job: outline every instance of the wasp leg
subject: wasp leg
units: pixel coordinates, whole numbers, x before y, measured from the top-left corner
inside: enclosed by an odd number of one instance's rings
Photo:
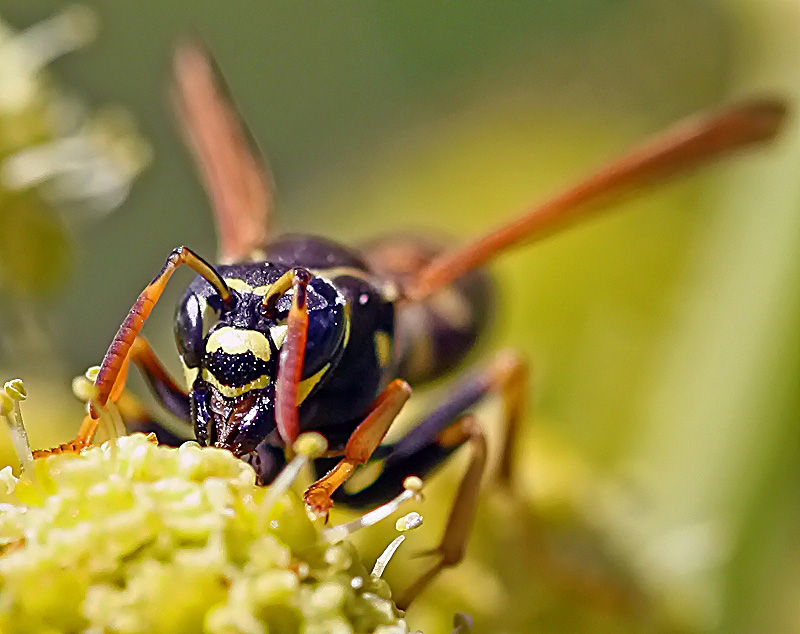
[[[370,485],[358,492],[339,491],[335,498],[354,508],[372,506],[391,498],[402,488],[402,481],[411,474],[423,477],[441,465],[459,448],[468,443],[471,449],[470,460],[453,500],[445,530],[438,546],[427,553],[438,555],[437,559],[409,588],[396,604],[403,609],[444,569],[458,564],[463,558],[472,528],[487,457],[487,445],[485,435],[473,417],[464,413],[493,392],[500,392],[504,402],[506,434],[501,453],[498,471],[501,482],[510,483],[513,451],[524,407],[528,371],[526,363],[515,353],[502,353],[485,369],[462,381],[447,400],[394,445],[379,447],[376,452],[386,456],[382,471]]]
[[[179,247],[171,253],[161,271],[141,293],[117,332],[103,360],[95,383],[97,390],[97,400],[100,407],[105,405],[128,359],[130,350],[173,273],[181,265],[187,265],[209,282],[216,290],[224,303],[229,304],[232,300],[232,294],[226,283],[212,266],[186,247]]]
[[[194,432],[188,424],[191,420],[189,396],[185,390],[175,383],[161,363],[145,338],[137,336],[130,350],[127,360],[137,365],[160,403],[171,413],[182,421],[184,429],[177,433],[158,422],[138,400],[125,390],[120,393],[118,398],[112,398],[118,409],[129,432],[154,433],[160,444],[176,446],[194,438]]]
[[[461,479],[450,509],[446,526],[439,544],[433,549],[424,553],[437,555],[437,559],[397,600],[398,609],[405,610],[418,595],[446,568],[455,566],[463,560],[473,525],[483,475],[487,458],[487,445],[485,435],[473,417],[466,415],[442,433],[442,441],[458,446],[468,442],[472,451],[466,471]]]
[[[157,421],[140,401],[124,389],[131,361],[138,366],[161,404],[175,416],[187,423],[190,421],[190,407],[188,393],[177,385],[167,372],[144,337],[136,337],[115,383],[109,400],[115,404],[129,432],[154,433],[160,444],[176,446],[194,437],[193,431],[187,424],[184,433],[176,433]]]
[[[122,391],[130,359],[130,350],[173,273],[181,265],[187,265],[209,282],[215,289],[224,303],[229,304],[233,299],[233,295],[224,280],[213,267],[188,248],[183,246],[173,250],[161,271],[146,288],[142,291],[120,327],[103,359],[95,384],[97,391],[96,401],[99,407],[105,407],[107,403]],[[53,450],[45,450],[40,454],[68,451],[79,451],[91,444],[99,424],[99,413],[92,407],[88,416],[84,419],[76,439]]]
[[[185,400],[187,414],[183,419],[188,421],[188,396],[169,376],[144,338],[136,337],[128,355],[121,367],[108,399],[116,406],[128,432],[154,433],[159,443],[172,446],[177,446],[194,437],[193,431],[187,426],[186,433],[178,433],[167,428],[156,420],[142,403],[125,389],[130,362],[136,363],[145,375],[162,404],[175,415],[181,417],[180,411],[175,411],[180,407],[181,399]],[[80,451],[90,443],[80,439],[93,436],[97,426],[97,420],[87,413],[83,421],[77,439],[54,448],[34,451],[32,455],[36,458],[59,453]]]
[[[505,436],[501,450],[497,475],[500,483],[509,488],[512,486],[514,456],[518,442],[519,430],[528,405],[527,398],[530,381],[530,372],[528,363],[520,356],[514,353],[507,353],[498,359],[496,368],[497,378],[501,386],[505,420]]]
[[[185,433],[177,433],[158,422],[141,402],[127,391],[123,391],[119,398],[114,402],[122,418],[128,433],[134,433],[155,434],[159,444],[176,447],[185,442],[194,438],[193,431],[187,426]]]
[[[366,508],[384,503],[402,491],[402,481],[411,474],[424,478],[448,459],[466,439],[450,431],[451,426],[467,411],[493,392],[500,392],[503,400],[505,434],[499,457],[498,478],[502,484],[511,485],[513,457],[520,423],[525,409],[526,387],[528,383],[528,366],[520,356],[511,352],[500,353],[488,367],[462,380],[444,403],[428,415],[405,436],[392,445],[382,445],[376,451],[372,459],[384,460],[382,471],[368,486],[356,492],[338,491],[334,499],[354,508]],[[330,460],[322,459],[314,462],[318,473],[330,464]]]
[[[287,333],[281,349],[275,392],[275,414],[277,429],[286,447],[291,447],[299,434],[298,392],[301,381],[309,321],[307,302],[307,287],[312,275],[306,269],[296,268],[289,272],[294,293],[287,321]],[[284,285],[284,277],[275,282],[279,286]],[[265,305],[269,299],[265,297]]]
[[[383,440],[391,425],[410,396],[411,388],[404,381],[396,379],[378,396],[366,418],[359,425],[350,437],[345,447],[344,458],[324,476],[309,487],[305,493],[305,501],[308,507],[319,516],[325,516],[332,505],[331,496],[350,476],[358,466],[366,463]]]
[[[138,366],[160,403],[172,414],[181,420],[187,423],[191,421],[190,404],[189,396],[186,390],[179,386],[167,372],[150,346],[149,342],[144,337],[137,337],[134,341],[129,353],[129,359]]]

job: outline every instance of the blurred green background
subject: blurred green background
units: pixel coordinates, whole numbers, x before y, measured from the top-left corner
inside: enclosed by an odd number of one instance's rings
[[[280,230],[321,234],[351,243],[408,226],[463,239],[480,234],[634,142],[688,113],[758,91],[784,96],[793,107],[800,92],[800,4],[783,0],[576,0],[572,2],[210,2],[125,2],[109,0],[88,3],[98,14],[101,33],[92,45],[50,66],[52,78],[91,103],[112,102],[126,106],[153,147],[153,162],[116,214],[91,223],[63,220],[75,252],[68,283],[45,295],[8,298],[0,308],[4,325],[3,376],[23,375],[32,394],[24,410],[34,446],[63,442],[75,432],[81,406],[69,396],[69,378],[98,362],[133,300],[173,247],[183,243],[211,257],[216,245],[208,205],[175,130],[166,95],[171,48],[180,35],[197,33],[210,44],[251,129],[270,159],[277,185]],[[571,533],[602,535],[597,545],[678,630],[711,632],[800,632],[800,336],[800,132],[793,116],[777,144],[727,161],[625,204],[620,212],[506,257],[491,266],[501,280],[495,332],[474,360],[500,347],[518,348],[533,360],[532,411],[520,454],[516,506],[535,506],[542,496],[558,496],[556,522]],[[489,525],[524,520],[488,504],[481,508],[480,531],[464,567],[448,574],[410,614],[411,625],[431,632],[446,631],[452,609],[469,611],[487,632],[661,631],[659,619],[615,613],[564,589],[541,595],[549,577],[523,557],[539,533],[519,530],[493,555]],[[173,307],[190,276],[182,273],[147,326],[147,334],[173,370],[179,368],[170,333]],[[0,15],[19,29],[59,11],[60,2],[2,0]],[[20,345],[8,314],[19,309],[24,304],[24,322],[36,331],[35,344]],[[439,517],[449,497],[434,486],[427,515]],[[413,537],[422,545],[437,539],[435,520]],[[46,261],[50,249],[44,244],[24,256]],[[529,595],[528,578],[539,578],[538,595]]]

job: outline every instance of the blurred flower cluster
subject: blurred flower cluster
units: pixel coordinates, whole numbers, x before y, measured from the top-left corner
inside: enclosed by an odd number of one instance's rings
[[[351,543],[324,538],[307,515],[299,497],[256,485],[253,469],[226,451],[188,443],[177,449],[157,446],[139,433],[75,454],[62,454],[36,460],[34,469],[16,479],[8,467],[0,471],[0,628],[4,632],[71,632],[255,634],[270,632],[407,634],[408,628],[392,602],[389,587],[376,573],[368,574]]]
[[[92,113],[79,99],[54,84],[46,70],[47,65],[56,58],[89,42],[95,33],[95,15],[86,7],[74,6],[23,31],[16,31],[0,19],[0,287],[6,298],[35,295],[57,287],[70,267],[68,232],[68,220],[103,214],[117,207],[127,196],[131,182],[149,161],[149,148],[138,134],[128,114],[119,108],[108,108]]]

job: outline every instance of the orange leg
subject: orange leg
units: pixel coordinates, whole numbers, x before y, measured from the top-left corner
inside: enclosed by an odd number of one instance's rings
[[[96,400],[97,406],[104,408],[111,398],[112,402],[123,390],[132,348],[147,319],[173,273],[181,265],[187,265],[209,282],[216,290],[224,303],[229,304],[233,301],[233,295],[223,279],[212,266],[186,247],[179,247],[171,253],[161,271],[142,292],[124,320],[105,355],[95,382],[97,393]],[[36,452],[41,455],[66,451],[79,451],[91,443],[97,430],[100,413],[91,406],[89,414],[84,420],[75,440],[53,449]]]
[[[344,458],[327,474],[309,487],[305,494],[305,501],[308,507],[319,516],[326,516],[332,504],[331,496],[352,474],[358,465],[365,464],[382,441],[400,411],[411,394],[411,388],[403,380],[395,379],[376,399],[369,414],[353,433],[345,447]]]
[[[460,482],[452,504],[445,529],[439,544],[436,548],[422,554],[434,554],[438,556],[437,561],[415,581],[397,601],[397,606],[404,611],[418,595],[446,568],[454,566],[463,560],[472,529],[480,491],[482,477],[486,466],[487,456],[487,443],[483,431],[472,416],[465,415],[443,433],[441,440],[454,444],[469,443],[471,450],[470,460],[465,473]]]
[[[185,390],[176,384],[163,367],[147,341],[142,337],[137,337],[134,341],[115,381],[108,400],[116,405],[129,431],[142,431],[141,424],[145,422],[152,425],[153,418],[145,407],[125,389],[126,382],[131,361],[140,367],[154,385],[161,383],[166,390],[170,390],[177,394],[185,394]],[[69,452],[78,452],[90,444],[98,425],[98,419],[87,413],[83,420],[76,439],[53,448],[33,451],[33,457],[38,458],[53,454]],[[159,438],[174,436],[172,445],[192,437],[189,429],[186,436],[174,434],[171,430],[159,431]],[[155,422],[156,429],[162,427]],[[145,426],[144,431],[149,431]]]
[[[455,566],[463,560],[471,533],[477,507],[482,478],[487,462],[487,444],[484,432],[472,416],[466,414],[453,425],[439,434],[437,441],[440,445],[459,445],[467,441],[471,448],[471,458],[453,500],[445,529],[438,546],[427,553],[437,555],[438,559],[414,582],[396,603],[403,610],[446,568]],[[525,396],[528,383],[528,366],[517,354],[506,352],[500,354],[487,370],[490,389],[499,390],[503,400],[506,433],[500,456],[498,475],[501,483],[510,486],[512,473],[513,455],[518,435],[518,430],[525,408]]]
[[[172,377],[169,375],[146,339],[142,337],[136,337],[130,349],[128,359],[137,365],[148,378],[151,383],[158,383],[163,384],[165,388],[176,393],[181,393],[186,394],[186,390],[180,386],[176,384]],[[115,400],[112,394],[112,400]]]
[[[384,455],[383,470],[370,485],[357,492],[339,492],[342,501],[353,507],[370,506],[395,494],[402,481],[410,475],[425,476],[433,469],[442,464],[465,443],[470,447],[470,461],[453,500],[446,528],[438,546],[426,554],[437,555],[436,559],[399,600],[397,605],[405,607],[445,569],[456,565],[463,559],[471,532],[487,458],[485,435],[477,422],[466,412],[494,392],[503,398],[505,435],[499,459],[498,476],[503,484],[510,485],[512,457],[524,408],[528,382],[528,366],[519,355],[510,351],[499,354],[488,367],[466,378],[455,387],[449,398],[420,422],[405,436],[389,447],[382,447]],[[344,477],[355,467],[347,463],[340,466],[345,470]],[[326,478],[335,474],[335,469]]]
[[[497,358],[490,371],[493,377],[493,381],[501,393],[503,403],[505,420],[505,434],[500,456],[497,476],[501,483],[510,488],[513,474],[514,454],[517,446],[519,429],[527,407],[527,395],[530,384],[529,365],[516,353],[503,353]]]

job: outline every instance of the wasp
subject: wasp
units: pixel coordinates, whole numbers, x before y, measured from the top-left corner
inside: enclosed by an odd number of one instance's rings
[[[192,425],[199,444],[228,449],[253,466],[261,483],[269,483],[282,468],[300,431],[317,431],[327,439],[329,450],[316,464],[319,478],[304,494],[308,508],[324,516],[335,499],[358,508],[387,500],[399,491],[407,475],[425,476],[467,443],[473,451],[438,552],[440,559],[430,574],[459,561],[464,552],[486,454],[485,438],[469,411],[490,393],[503,395],[506,432],[499,475],[509,477],[515,433],[521,419],[527,382],[525,361],[519,355],[503,353],[477,371],[458,381],[449,398],[395,443],[383,444],[384,437],[411,394],[411,385],[425,384],[457,368],[488,325],[493,286],[483,266],[502,251],[517,245],[537,241],[611,206],[614,198],[749,145],[766,142],[775,136],[787,110],[781,100],[766,98],[742,102],[712,114],[693,117],[639,145],[543,203],[535,205],[504,226],[460,248],[450,250],[422,235],[387,236],[356,250],[323,238],[301,235],[274,237],[269,230],[274,198],[271,180],[207,50],[194,42],[177,48],[174,63],[174,100],[180,122],[214,209],[219,237],[219,262],[214,266],[186,247],[175,248],[158,274],[140,294],[105,354],[95,384],[97,395],[75,441],[41,453],[80,449],[92,442],[102,408],[121,398],[130,361],[139,367],[165,409]],[[140,332],[172,274],[185,264],[198,274],[181,299],[175,315],[175,339],[185,371],[187,389],[169,376]],[[341,487],[357,467],[372,461],[382,461],[382,470],[370,485],[354,493]],[[155,429],[162,441],[181,441],[143,415],[128,417],[131,427]]]

